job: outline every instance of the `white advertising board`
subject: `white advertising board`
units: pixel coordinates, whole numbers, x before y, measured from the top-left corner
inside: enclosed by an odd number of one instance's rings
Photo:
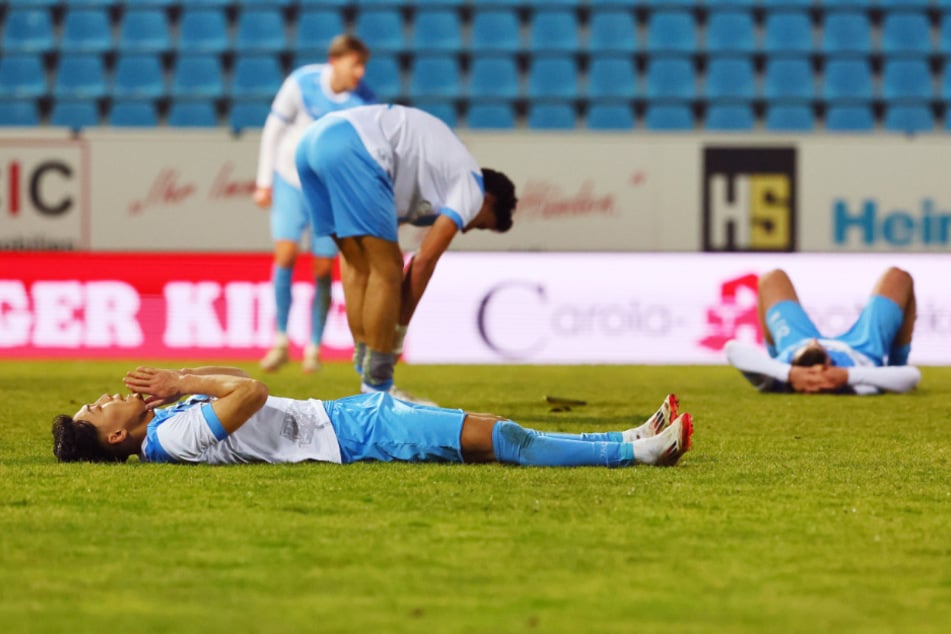
[[[932,255],[694,254],[456,254],[444,256],[414,317],[405,345],[410,363],[482,363],[571,364],[586,363],[723,364],[722,346],[732,337],[751,342],[762,342],[756,315],[756,288],[758,276],[774,268],[784,268],[797,286],[802,303],[822,332],[834,335],[845,331],[858,315],[880,274],[889,266],[899,266],[913,274],[919,311],[910,361],[926,365],[951,365],[951,295],[948,291],[946,258]]]

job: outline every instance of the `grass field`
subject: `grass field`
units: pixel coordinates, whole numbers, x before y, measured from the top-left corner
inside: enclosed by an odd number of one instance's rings
[[[497,466],[376,464],[215,467],[160,465],[59,465],[51,455],[50,418],[106,391],[120,391],[125,362],[0,362],[0,629],[4,632],[366,632],[949,632],[951,619],[951,368],[925,368],[921,389],[911,395],[872,397],[758,395],[732,369],[720,367],[404,367],[398,371],[401,385],[447,405],[505,414],[530,427],[567,431],[620,429],[651,414],[667,391],[675,391],[696,420],[695,447],[675,469],[534,469]],[[333,365],[308,378],[293,367],[267,378],[273,394],[334,398],[352,391],[356,380],[347,365]],[[554,414],[542,400],[545,394],[584,398],[589,405]]]

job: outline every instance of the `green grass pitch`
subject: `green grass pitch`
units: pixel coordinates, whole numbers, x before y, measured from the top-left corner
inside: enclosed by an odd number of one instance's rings
[[[122,391],[119,379],[130,364],[119,362],[0,362],[0,621],[2,632],[573,632],[948,632],[951,611],[951,368],[925,368],[921,388],[909,395],[855,397],[759,395],[733,370],[725,367],[400,367],[399,384],[448,406],[499,413],[543,430],[604,431],[625,428],[652,413],[666,392],[675,391],[695,419],[694,449],[673,469],[536,469],[499,466],[386,464],[195,467],[167,465],[59,465],[51,455],[50,418],[104,392]],[[267,378],[274,395],[337,398],[355,388],[356,378],[344,363],[307,377],[291,366]],[[547,394],[585,399],[588,405],[554,413],[542,399]]]

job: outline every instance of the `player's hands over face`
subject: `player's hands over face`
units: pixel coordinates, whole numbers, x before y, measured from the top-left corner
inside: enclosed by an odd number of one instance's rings
[[[145,402],[149,409],[175,402],[182,396],[181,385],[182,374],[178,371],[147,367],[140,367],[128,372],[123,380],[127,388],[136,393],[147,395]]]
[[[847,383],[848,376],[847,369],[829,365],[815,365],[809,367],[793,366],[790,371],[789,378],[790,384],[796,392],[805,393],[825,393],[836,392]]]

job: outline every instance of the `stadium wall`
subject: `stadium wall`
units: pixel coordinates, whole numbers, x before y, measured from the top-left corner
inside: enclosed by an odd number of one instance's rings
[[[515,227],[505,236],[468,234],[454,242],[454,251],[690,252],[705,251],[946,253],[951,245],[951,198],[946,187],[945,158],[951,149],[951,139],[944,136],[863,135],[859,136],[803,135],[796,136],[611,133],[460,133],[482,164],[509,172],[517,183],[520,201]],[[170,131],[92,129],[78,136],[53,129],[5,130],[0,143],[0,250],[264,252],[270,249],[266,215],[250,203],[259,139],[256,133],[235,137],[225,130]],[[400,239],[409,250],[418,242],[419,232],[405,228]]]

